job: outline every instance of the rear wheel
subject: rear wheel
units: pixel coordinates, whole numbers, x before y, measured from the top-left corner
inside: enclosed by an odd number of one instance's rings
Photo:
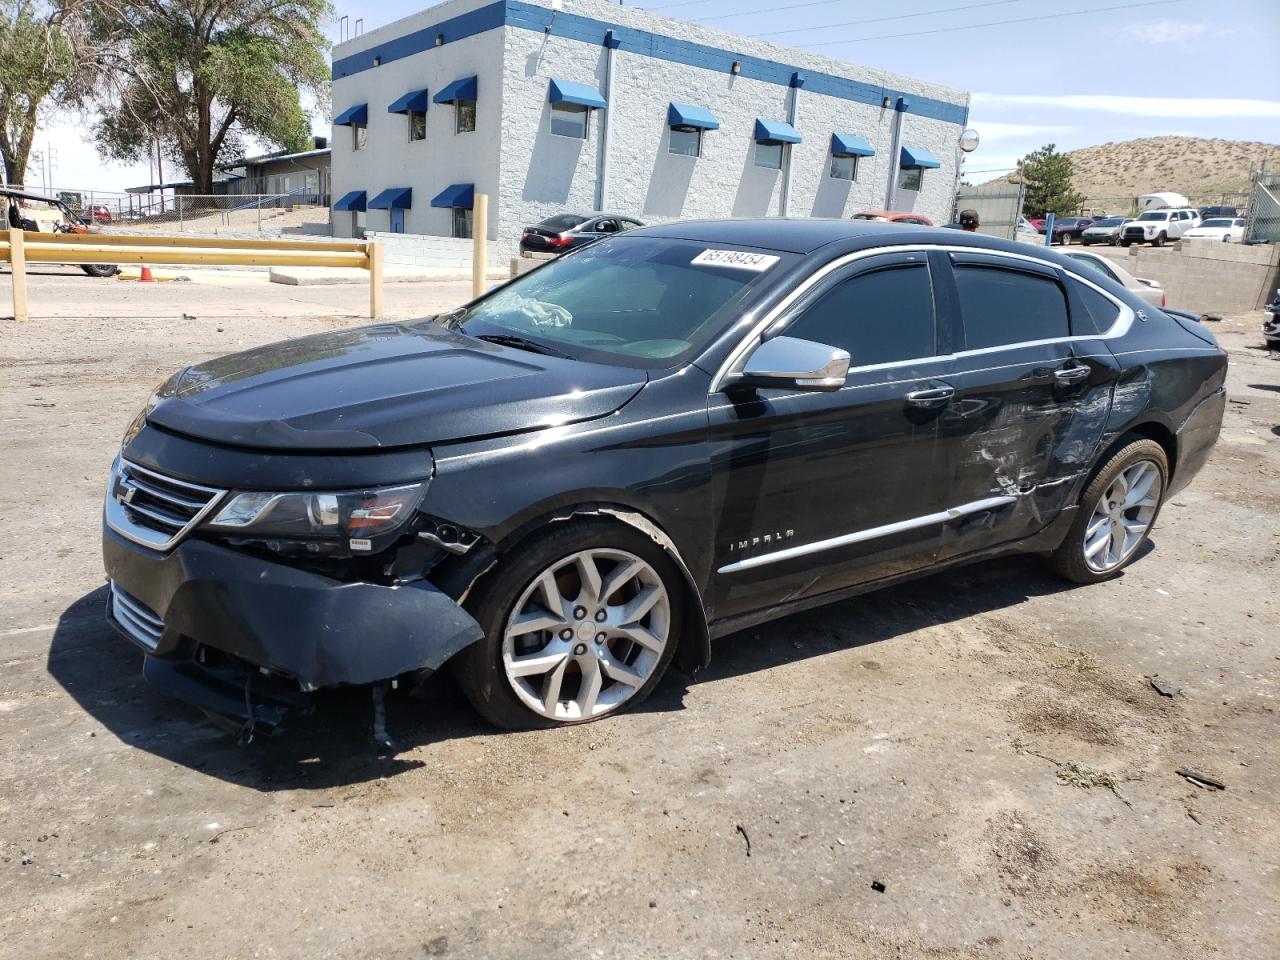
[[[467,606],[485,631],[485,638],[458,654],[454,667],[459,684],[480,714],[495,725],[507,728],[546,727],[592,721],[643,701],[656,687],[671,660],[680,636],[683,581],[663,549],[634,529],[608,521],[574,520],[562,523],[520,551],[516,559],[484,582]]]
[[[102,278],[114,276],[118,271],[118,266],[111,264],[82,264],[79,268],[89,276]]]
[[[1139,548],[1147,538],[1159,512],[1168,476],[1168,460],[1163,448],[1150,439],[1136,439],[1116,452],[1099,471],[1082,495],[1077,517],[1065,539],[1051,558],[1051,565],[1063,576],[1078,583],[1097,583],[1114,577],[1135,557]]]

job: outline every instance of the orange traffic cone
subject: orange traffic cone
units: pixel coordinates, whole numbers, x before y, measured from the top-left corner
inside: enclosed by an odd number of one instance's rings
[[[139,282],[155,282],[149,265],[142,265],[139,278]]]

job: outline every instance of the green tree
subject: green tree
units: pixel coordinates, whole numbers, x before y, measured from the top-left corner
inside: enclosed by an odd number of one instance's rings
[[[1051,143],[1028,154],[1018,162],[1016,176],[1025,185],[1023,211],[1024,215],[1037,216],[1052,212],[1056,215],[1074,215],[1086,198],[1073,189],[1072,181],[1073,173],[1072,162],[1069,156],[1056,151],[1056,145]]]
[[[78,103],[91,87],[98,65],[89,30],[88,5],[84,0],[65,0],[49,3],[38,0],[0,0],[0,145],[6,182],[22,186],[39,119],[46,109],[55,104],[66,106]]]
[[[95,134],[101,155],[131,162],[148,158],[158,142],[169,156],[182,164],[198,192],[210,193],[216,167],[241,156],[245,135],[289,151],[307,148],[311,120],[301,98],[305,90],[319,109],[326,109],[329,73],[322,24],[333,13],[329,0],[97,0],[94,4],[97,35],[108,50],[109,83],[103,94]]]

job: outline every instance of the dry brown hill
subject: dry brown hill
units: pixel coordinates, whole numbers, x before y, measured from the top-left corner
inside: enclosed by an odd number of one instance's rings
[[[1208,200],[1220,194],[1247,191],[1249,184],[1250,165],[1266,161],[1270,169],[1280,170],[1280,145],[1263,143],[1175,136],[1162,136],[1119,142],[1112,142],[1067,152],[1074,164],[1074,188],[1090,198],[1132,197],[1159,191],[1174,191],[1195,199]]]

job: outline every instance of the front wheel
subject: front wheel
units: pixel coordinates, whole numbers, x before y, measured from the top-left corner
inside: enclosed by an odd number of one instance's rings
[[[1067,246],[1071,244],[1072,240],[1071,235],[1067,233],[1064,233],[1060,241],[1062,245]]]
[[[93,277],[104,278],[114,276],[118,271],[118,266],[111,264],[82,264],[79,268],[89,276]]]
[[[596,720],[642,701],[656,687],[671,660],[680,637],[683,581],[673,562],[652,539],[625,525],[601,520],[566,520],[527,546],[481,585],[466,606],[485,632],[485,637],[458,655],[453,666],[458,683],[484,719],[504,728],[548,727]]]
[[[1167,236],[1165,233],[1161,232],[1152,242],[1153,247],[1162,247],[1165,243]]]
[[[1051,557],[1051,566],[1064,577],[1078,583],[1096,583],[1113,578],[1135,557],[1139,548],[1147,538],[1158,515],[1169,472],[1168,460],[1164,450],[1157,442],[1147,439],[1136,439],[1116,452],[1095,476],[1082,495],[1076,519],[1063,542]]]

